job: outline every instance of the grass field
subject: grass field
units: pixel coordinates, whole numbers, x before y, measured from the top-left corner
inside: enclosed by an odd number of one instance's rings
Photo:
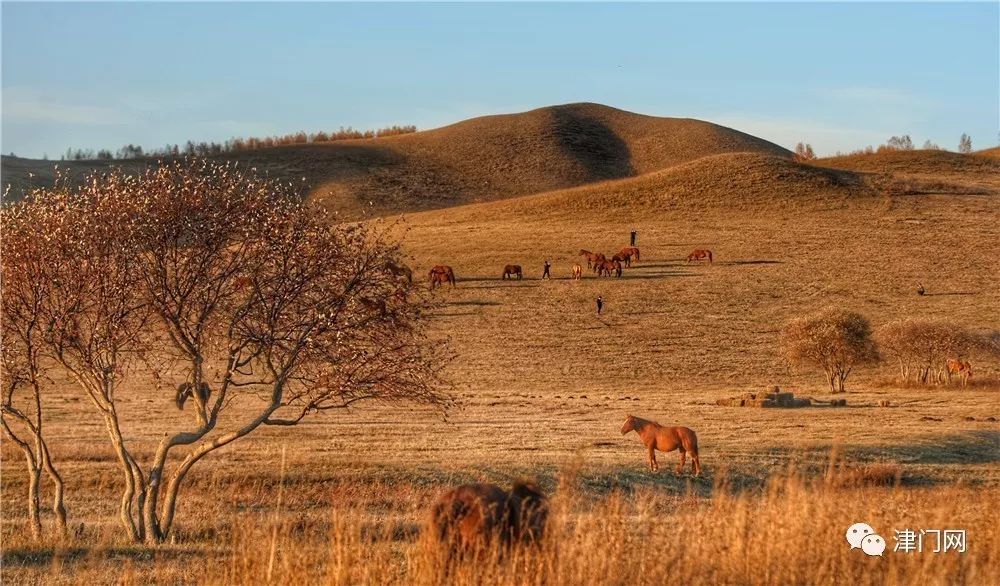
[[[458,570],[447,579],[454,583],[760,583],[999,583],[1000,535],[992,505],[1000,496],[1000,364],[978,360],[972,386],[904,387],[894,383],[891,365],[857,370],[848,380],[848,408],[758,409],[715,406],[717,398],[779,386],[800,395],[828,398],[822,373],[788,366],[779,347],[779,330],[790,319],[831,305],[860,311],[876,326],[901,317],[941,318],[972,328],[1000,329],[1000,215],[990,169],[938,176],[947,189],[929,195],[886,195],[870,185],[868,176],[836,173],[738,155],[652,175],[502,201],[462,206],[384,219],[402,237],[418,279],[435,263],[454,266],[459,286],[435,292],[434,334],[448,340],[456,356],[445,372],[456,404],[446,411],[362,403],[348,412],[319,416],[293,429],[267,429],[214,455],[193,471],[172,542],[152,548],[122,542],[115,518],[120,476],[102,423],[82,396],[56,374],[63,390],[48,406],[54,457],[65,473],[73,537],[34,543],[24,530],[20,455],[7,444],[2,449],[3,582],[208,582],[438,583],[445,580],[441,561],[419,534],[431,502],[446,486],[466,481],[508,483],[520,476],[536,477],[553,497],[553,522],[542,550]],[[966,528],[970,547],[965,554],[892,554],[879,561],[847,548],[843,531],[858,520],[870,523],[891,541],[892,529]],[[674,474],[674,454],[661,455],[658,475],[645,471],[645,452],[635,436],[620,436],[621,421],[627,413],[696,429],[702,449],[703,477]],[[182,421],[172,402],[134,393],[121,397],[126,437],[146,459],[162,434]],[[635,227],[643,259],[620,278],[568,278],[579,248],[610,253],[624,245]],[[688,264],[682,259],[695,247],[714,251],[714,264]],[[509,262],[525,267],[524,281],[500,281],[500,271]],[[553,262],[553,280],[538,280],[545,259]],[[607,303],[600,317],[593,306],[599,294]],[[971,181],[985,192],[954,189]]]

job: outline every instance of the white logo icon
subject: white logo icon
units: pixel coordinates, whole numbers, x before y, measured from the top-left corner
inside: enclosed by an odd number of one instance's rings
[[[886,548],[886,543],[884,538],[877,534],[871,526],[865,523],[856,523],[849,527],[846,533],[846,538],[852,549],[860,548],[866,554],[872,556],[881,556]]]
[[[866,554],[870,556],[882,556],[882,555],[886,548],[886,543],[884,538],[876,534],[872,534],[865,537],[862,541],[861,549]]]

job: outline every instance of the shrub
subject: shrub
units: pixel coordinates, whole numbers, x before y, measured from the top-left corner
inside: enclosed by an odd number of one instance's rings
[[[783,345],[787,358],[794,364],[803,364],[817,366],[823,369],[832,392],[845,392],[845,381],[855,366],[877,362],[879,358],[878,349],[871,335],[870,323],[865,317],[857,313],[836,309],[828,309],[814,315],[793,320],[783,330]]]

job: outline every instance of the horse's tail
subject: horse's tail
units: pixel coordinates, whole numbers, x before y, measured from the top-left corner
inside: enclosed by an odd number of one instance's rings
[[[635,256],[635,260],[638,261],[640,260],[640,252],[638,248],[634,248]]]

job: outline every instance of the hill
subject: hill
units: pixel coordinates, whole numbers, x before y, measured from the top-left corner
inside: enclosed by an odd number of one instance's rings
[[[700,120],[646,116],[597,104],[581,103],[542,108],[523,113],[478,117],[437,129],[399,136],[305,145],[290,145],[217,156],[255,166],[281,179],[305,182],[312,197],[350,216],[359,216],[366,207],[377,214],[445,207],[465,203],[494,200],[640,175],[711,155],[734,152],[755,152],[788,158],[791,154],[780,146],[735,130]],[[28,183],[27,172],[35,173],[34,184],[50,180],[53,163],[3,157],[4,184],[13,184],[15,197]],[[105,167],[107,163],[68,163],[75,174],[90,166]],[[147,163],[129,161],[127,167]]]
[[[970,154],[963,154],[939,150],[913,150],[909,151],[888,151],[879,153],[851,155],[819,159],[816,164],[827,167],[871,173],[893,174],[899,176],[955,180],[970,185],[978,184],[996,187],[1000,186],[1000,161],[995,154],[991,155],[989,150]]]

